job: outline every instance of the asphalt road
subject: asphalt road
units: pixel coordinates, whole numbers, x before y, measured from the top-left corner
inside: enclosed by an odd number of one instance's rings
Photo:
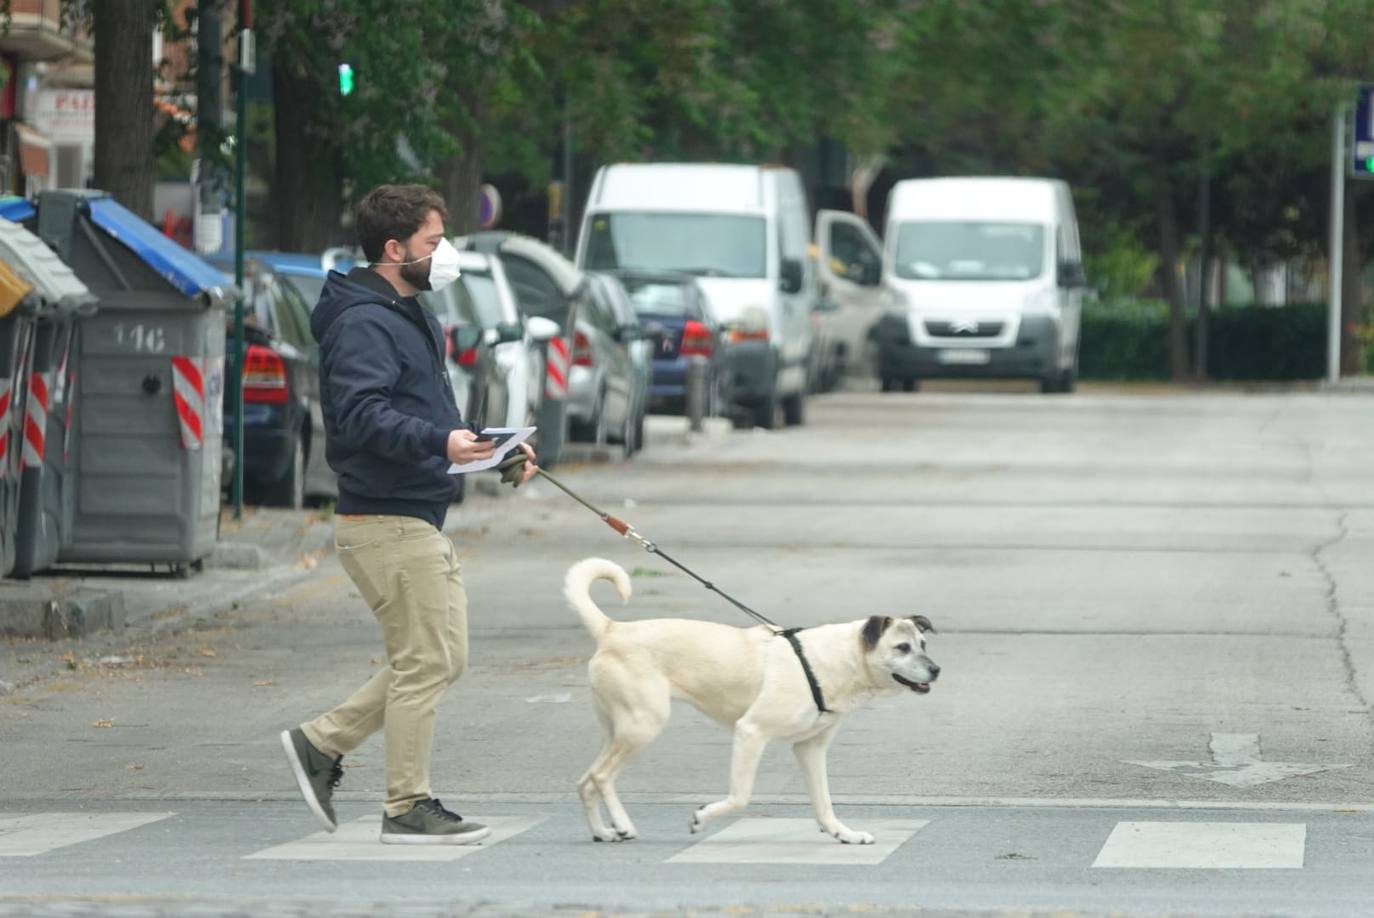
[[[888,699],[848,719],[830,753],[830,782],[841,818],[880,837],[874,850],[837,846],[809,828],[802,781],[788,750],[771,748],[760,769],[755,806],[696,839],[685,832],[691,806],[724,796],[730,738],[688,707],[619,781],[644,837],[626,845],[592,845],[571,790],[599,744],[584,682],[591,643],[559,596],[566,565],[595,553],[631,570],[637,594],[626,609],[602,602],[617,617],[682,615],[744,625],[740,614],[543,483],[495,498],[479,491],[449,518],[471,596],[472,668],[442,705],[434,750],[435,792],[466,815],[492,817],[508,831],[452,863],[375,863],[307,840],[315,830],[280,759],[275,733],[339,701],[380,662],[376,626],[333,559],[174,633],[140,630],[71,647],[5,649],[1,657],[73,651],[70,669],[0,698],[0,915],[100,907],[179,915],[190,900],[222,911],[395,905],[401,914],[700,908],[767,912],[930,909],[1207,914],[1355,915],[1374,892],[1374,719],[1374,399],[1367,393],[1098,390],[1062,397],[981,389],[908,394],[844,393],[813,400],[805,428],[736,434],[647,451],[628,464],[567,466],[559,476],[744,602],[789,626],[922,612],[940,629],[929,646],[943,673],[930,696]],[[383,781],[379,741],[349,756],[342,797],[352,843],[366,853]],[[86,825],[67,814],[119,815]]]

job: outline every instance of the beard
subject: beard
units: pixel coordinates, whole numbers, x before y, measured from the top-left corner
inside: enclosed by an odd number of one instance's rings
[[[399,274],[404,280],[419,290],[424,291],[432,290],[429,278],[431,259],[427,258],[414,263],[401,265]],[[407,252],[407,261],[411,260]]]

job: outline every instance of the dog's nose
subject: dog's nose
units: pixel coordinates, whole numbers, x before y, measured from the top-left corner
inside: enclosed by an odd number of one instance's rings
[[[940,671],[940,667],[932,662],[928,664],[928,668],[930,675],[930,680],[933,681],[938,678]]]

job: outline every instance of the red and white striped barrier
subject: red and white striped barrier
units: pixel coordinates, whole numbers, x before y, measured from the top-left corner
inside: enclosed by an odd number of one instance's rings
[[[201,359],[174,355],[172,359],[173,377],[173,398],[179,423],[182,448],[199,451],[203,446],[204,384]]]
[[[35,371],[30,374],[29,391],[26,406],[20,468],[42,468],[44,461],[47,419],[49,402],[48,384],[43,373]]]
[[[7,377],[0,381],[0,479],[8,477],[10,464],[9,453],[9,444],[11,429],[12,380]]]
[[[568,392],[569,349],[567,340],[558,336],[549,340],[547,351],[546,384],[545,398],[565,399]]]

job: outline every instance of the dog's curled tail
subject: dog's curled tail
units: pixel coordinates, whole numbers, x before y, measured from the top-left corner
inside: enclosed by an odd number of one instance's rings
[[[590,586],[597,580],[610,580],[615,587],[623,602],[628,602],[632,592],[630,578],[621,566],[611,561],[599,558],[587,558],[570,567],[565,577],[564,595],[572,608],[578,612],[588,632],[595,638],[599,638],[613,621],[590,598]]]

